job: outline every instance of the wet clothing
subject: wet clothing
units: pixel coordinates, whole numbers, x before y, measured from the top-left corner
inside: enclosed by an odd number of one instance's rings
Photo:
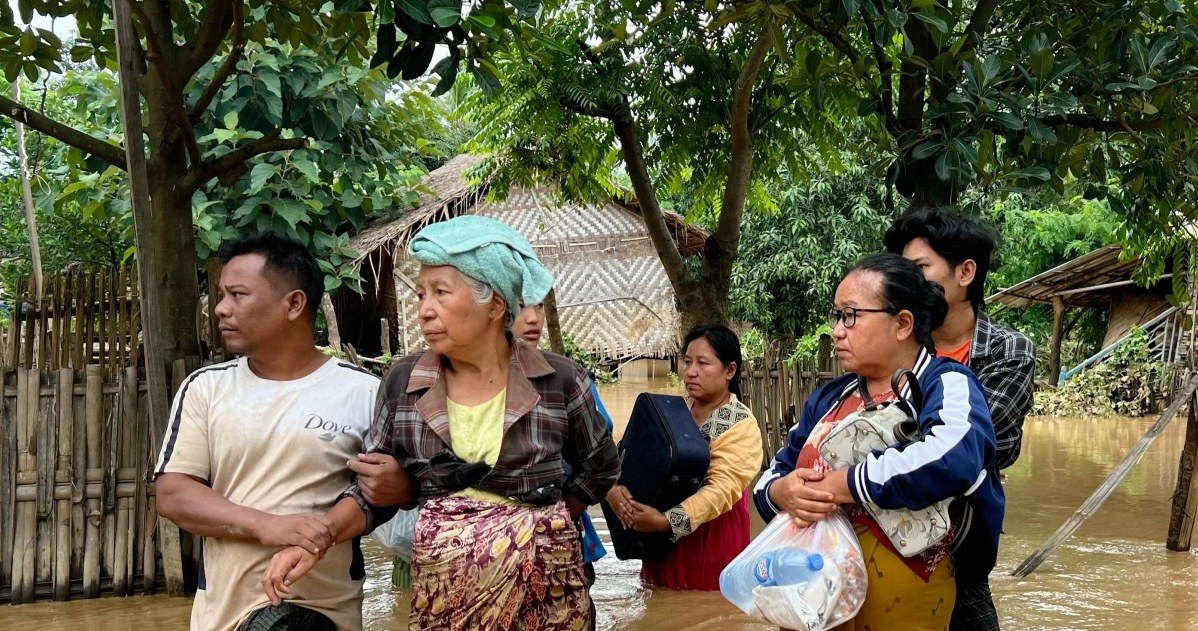
[[[998,616],[988,581],[974,582],[970,584],[957,583],[957,597],[950,625],[950,631],[1000,631]]]
[[[411,631],[470,631],[481,629],[496,631],[583,631],[591,626],[589,583],[583,567],[578,532],[564,503],[532,508],[482,501],[471,497],[443,496],[428,499],[422,506],[416,526],[412,574],[412,600],[409,627]]]
[[[868,578],[866,598],[862,608],[852,620],[835,628],[834,631],[944,631],[948,628],[956,598],[956,589],[951,563],[947,561],[938,565],[926,580],[905,570],[902,559],[885,546],[866,525],[856,523],[854,527],[861,544]]]
[[[589,629],[593,618],[579,532],[561,499],[563,492],[592,505],[613,486],[619,474],[619,460],[610,432],[596,410],[586,372],[569,359],[514,342],[505,393],[479,406],[459,406],[449,401],[442,370],[444,358],[432,351],[402,359],[386,376],[366,448],[393,455],[418,485],[419,511],[412,562],[412,629],[521,629],[557,631]]]
[[[873,516],[861,504],[846,504],[843,509],[854,525],[862,525],[868,528],[877,541],[921,579],[928,580],[947,555],[952,541],[951,534],[942,541],[919,554],[909,557],[902,556]],[[819,447],[828,435],[842,420],[866,409],[859,394],[855,392],[849,394],[826,413],[811,433],[799,454],[796,468],[810,468],[821,474],[833,470],[819,452]],[[889,391],[872,397],[877,404],[895,400],[895,395]]]
[[[742,498],[729,509],[715,518],[700,525],[691,533],[678,541],[667,557],[659,561],[643,560],[641,575],[642,581],[646,584],[677,590],[719,591],[719,575],[728,564],[747,547],[751,539],[748,494],[742,491]]]
[[[981,385],[988,403],[997,443],[996,461],[999,469],[1004,469],[1015,463],[1020,454],[1024,419],[1032,407],[1035,370],[1035,348],[1030,340],[1012,329],[996,324],[985,313],[978,313],[974,335],[971,344],[968,365]]]
[[[1021,454],[1022,424],[1032,405],[1035,367],[1035,350],[1031,341],[1016,331],[996,324],[984,313],[979,312],[967,364],[977,374],[989,405],[997,439],[997,463],[1000,470],[1013,465]],[[976,577],[966,580],[958,576],[958,603],[954,609],[952,631],[999,631],[997,614],[986,577]]]
[[[679,590],[719,590],[718,573],[748,545],[750,538],[746,490],[760,470],[762,455],[761,433],[753,413],[732,394],[729,402],[715,409],[699,427],[700,433],[709,444],[710,463],[700,489],[676,506],[665,511],[676,545],[669,555],[661,561],[643,561],[642,578],[646,583]]]
[[[442,356],[432,351],[403,358],[389,371],[382,384],[374,421],[367,439],[367,450],[391,454],[418,484],[419,502],[473,487],[529,504],[552,505],[566,492],[589,505],[598,503],[619,476],[619,458],[609,431],[597,413],[584,370],[569,359],[514,342],[507,382],[501,451],[495,466],[466,460],[453,451],[446,390],[442,372]]]
[[[204,480],[215,491],[233,503],[278,515],[328,512],[350,482],[351,472],[344,463],[360,454],[369,425],[379,379],[368,372],[333,359],[303,378],[286,381],[265,380],[252,373],[245,358],[200,369],[185,379],[175,398],[155,473],[182,473]],[[205,537],[200,582],[193,604],[191,620],[192,631],[233,631],[251,612],[269,604],[260,582],[278,548],[263,546],[256,541]],[[332,619],[339,629],[360,629],[364,563],[357,539],[331,547],[319,563],[291,587],[289,602],[316,611]]]
[[[959,529],[951,550],[957,562],[955,569],[962,582],[984,580],[995,564],[1005,502],[995,462],[995,441],[988,408],[978,381],[969,369],[951,360],[933,357],[921,350],[914,367],[925,402],[918,418],[923,440],[870,455],[865,462],[849,466],[847,482],[855,502],[870,501],[882,508],[924,508],[951,496],[961,498],[955,504],[960,517],[954,522]],[[781,510],[768,498],[769,485],[797,468],[800,453],[819,421],[834,407],[857,390],[857,375],[847,374],[815,390],[805,403],[800,421],[789,432],[786,445],[776,455],[769,471],[762,476],[755,489],[754,498],[759,513],[768,521]]]

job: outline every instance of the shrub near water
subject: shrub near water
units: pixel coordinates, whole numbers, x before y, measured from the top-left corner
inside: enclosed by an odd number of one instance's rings
[[[1150,359],[1146,335],[1137,325],[1130,333],[1130,338],[1101,363],[1087,369],[1067,382],[1058,390],[1045,390],[1036,393],[1032,414],[1056,416],[1142,416],[1154,411],[1157,396],[1173,377],[1173,371],[1163,363]]]

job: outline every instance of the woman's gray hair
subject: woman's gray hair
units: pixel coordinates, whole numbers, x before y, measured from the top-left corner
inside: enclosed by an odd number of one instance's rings
[[[480,305],[484,305],[490,302],[496,294],[493,287],[458,270],[462,277],[470,287],[476,303]],[[514,323],[514,319],[509,312],[505,311],[504,323],[505,329],[510,327]]]

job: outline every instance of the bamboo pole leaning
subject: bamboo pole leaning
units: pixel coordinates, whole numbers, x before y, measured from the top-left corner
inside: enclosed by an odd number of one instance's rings
[[[1139,461],[1148,448],[1163,431],[1198,388],[1198,377],[1191,377],[1185,386],[1175,394],[1174,400],[1157,421],[1140,439],[1106,479],[1056,532],[1034,553],[1027,558],[1012,572],[1012,576],[1023,578],[1034,571],[1090,517],[1096,512],[1119,484]]]

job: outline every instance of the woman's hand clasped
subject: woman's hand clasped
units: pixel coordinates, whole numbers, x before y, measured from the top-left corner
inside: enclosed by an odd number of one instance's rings
[[[607,493],[607,500],[619,519],[624,528],[640,532],[667,532],[671,530],[669,521],[663,513],[652,507],[635,501],[625,486],[616,485]]]
[[[821,482],[825,475],[810,468],[799,468],[776,481],[769,487],[769,495],[774,504],[786,511],[802,525],[826,519],[838,506],[833,493],[808,484],[808,482]]]

